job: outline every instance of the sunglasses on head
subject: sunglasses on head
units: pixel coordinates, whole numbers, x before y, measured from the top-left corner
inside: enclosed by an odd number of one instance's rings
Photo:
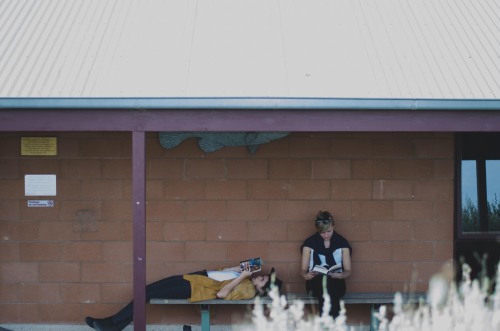
[[[318,218],[315,220],[316,221],[314,222],[319,224],[320,223],[327,224],[332,222],[332,220],[330,219],[322,218]]]

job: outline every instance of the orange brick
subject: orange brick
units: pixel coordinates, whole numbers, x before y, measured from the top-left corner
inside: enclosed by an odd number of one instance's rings
[[[59,216],[60,206],[57,199],[53,207],[40,208],[32,207],[28,207],[27,201],[20,204],[20,219],[32,220],[49,221],[57,220]],[[49,197],[50,201],[54,197]]]
[[[434,166],[433,171],[435,180],[436,179],[443,179],[453,180],[455,177],[454,160],[452,159],[448,159],[450,160],[434,160],[433,164]]]
[[[349,179],[351,176],[351,160],[329,160],[312,160],[312,179]]]
[[[391,261],[392,255],[392,242],[373,242],[369,241],[363,242],[356,242],[354,241],[350,243],[353,248],[353,260],[360,262]]]
[[[116,221],[123,220],[132,220],[132,201],[122,200],[111,201],[105,200],[107,201],[102,201],[101,206],[101,218],[106,221],[111,220],[109,221],[116,220]]]
[[[102,178],[107,179],[132,179],[132,159],[106,159],[101,161],[102,163]]]
[[[449,241],[453,239],[453,220],[451,219],[446,222],[440,222],[432,221],[428,222],[424,221],[415,221],[414,232],[414,236],[416,240],[428,240],[445,241]]]
[[[301,252],[300,248],[303,242],[269,242],[269,261],[284,262],[289,262],[293,263],[301,260]]]
[[[19,323],[21,322],[20,315],[20,307],[25,305],[21,305],[17,303],[9,303],[7,304],[0,304],[0,322],[3,323]]]
[[[125,264],[116,262],[85,262],[81,264],[81,282],[92,283],[122,282],[126,282],[129,276],[126,272]]]
[[[13,262],[18,261],[20,260],[19,247],[20,244],[17,242],[7,242],[3,241],[5,242],[0,242],[0,252],[2,252],[2,254],[0,254],[0,261],[4,262],[5,261],[9,261]]]
[[[184,217],[183,203],[175,201],[147,201],[146,211],[147,219],[153,221],[161,221],[176,220],[183,219]]]
[[[185,261],[187,254],[187,244],[183,242],[146,242],[147,261],[168,261],[170,262],[175,261]]]
[[[220,222],[212,221],[207,225],[206,234],[206,239],[210,241],[241,241],[248,240],[248,223],[240,221],[222,221]]]
[[[62,253],[62,246],[58,243],[23,243],[20,247],[20,257],[22,261],[30,262],[37,261],[57,261],[61,259]]]
[[[40,264],[40,282],[80,282],[80,264],[75,262],[55,262],[51,263],[45,262]]]
[[[279,200],[275,201],[269,201],[269,208],[268,217],[270,221],[303,221],[307,220],[311,218],[310,206],[309,202],[305,201],[300,201]]]
[[[60,285],[57,283],[26,283],[24,284],[20,284],[20,302],[25,303],[58,303],[63,302],[60,293]]]
[[[24,187],[24,176],[19,180],[0,180],[0,199],[4,200],[25,199],[24,192],[25,194]]]
[[[130,301],[133,297],[133,284],[127,283],[125,284],[102,284],[100,294],[102,304],[103,303],[122,303]]]
[[[2,221],[13,220],[18,220],[20,217],[20,202],[18,201],[14,201],[0,200],[0,218]]]
[[[290,241],[297,241],[301,243],[309,236],[316,232],[313,222],[305,221],[300,221],[296,222],[288,222],[287,228],[288,230],[287,239]]]
[[[151,178],[170,179],[183,178],[184,170],[184,161],[177,159],[151,159],[148,163],[149,168],[148,177]]]
[[[238,262],[244,259],[249,258],[257,257],[259,256],[265,261],[269,259],[269,243],[265,242],[250,242],[231,242],[227,243],[227,261],[231,261]]]
[[[289,192],[289,198],[292,199],[318,200],[326,199],[330,199],[330,193],[331,189],[330,182],[326,180],[317,180],[313,181],[305,180],[291,180],[289,184],[290,187]]]
[[[34,240],[38,240],[39,230],[39,221],[24,221],[20,220],[16,221],[4,221],[0,222],[0,233],[1,237],[5,240],[10,240],[14,241],[18,240],[21,241]]]
[[[39,225],[39,237],[40,241],[57,241],[80,240],[80,232],[82,227],[87,228],[89,227],[89,224],[79,224],[78,221],[74,221],[62,222],[58,221],[52,222],[46,221],[42,221]]]
[[[331,150],[330,155],[335,158],[358,158],[362,157],[364,158],[372,156],[373,152],[373,146],[369,143],[370,139],[364,139],[354,138],[353,136],[345,138],[339,137],[334,136],[331,142]]]
[[[166,222],[158,222],[146,221],[146,240],[159,241],[165,240],[164,239],[163,230],[163,226]],[[133,233],[132,224],[130,224],[130,225],[127,229],[127,234],[122,238],[125,240],[132,240]]]
[[[121,180],[87,180],[81,182],[81,198],[85,200],[87,199],[92,200],[102,199],[105,200],[113,200],[125,198],[124,193],[124,186]]]
[[[339,232],[343,236],[350,242],[359,241],[367,241],[371,240],[372,236],[372,225],[368,222],[359,222],[341,221],[335,223],[335,231]]]
[[[35,282],[39,280],[39,276],[38,263],[26,262],[6,262],[0,264],[0,281],[3,283],[8,283]]]
[[[393,242],[393,252],[392,256],[394,261],[408,261],[412,262],[419,261],[431,261],[433,258],[433,242]]]
[[[190,179],[195,178],[213,179],[218,178],[225,178],[226,174],[226,164],[224,160],[212,159],[186,159],[185,162],[185,177]]]
[[[246,181],[236,180],[214,180],[206,182],[206,199],[211,199],[240,200],[245,199],[247,194],[246,185]]]
[[[352,171],[352,179],[388,179],[392,178],[393,172],[392,163],[390,160],[382,159],[356,159],[351,161]]]
[[[101,178],[101,161],[92,159],[69,159],[65,160],[60,160],[60,168],[61,168],[59,177],[62,179],[97,179]]]
[[[287,240],[287,224],[284,222],[251,222],[248,226],[248,239],[251,241],[274,241],[282,241]]]
[[[394,218],[398,220],[408,221],[411,220],[421,221],[422,220],[431,220],[433,212],[433,203],[430,201],[394,201]]]
[[[439,262],[447,262],[453,259],[453,242],[451,241],[445,241],[443,242],[434,242],[433,245],[433,260]]]
[[[413,236],[414,227],[412,222],[390,222],[379,221],[375,222],[372,222],[372,239],[375,240],[400,241],[411,240]]]
[[[19,160],[15,159],[0,159],[0,179],[18,179],[20,178],[19,165]]]
[[[101,301],[100,290],[100,284],[74,283],[61,283],[60,285],[61,297],[63,302],[72,303],[86,303],[99,302]]]
[[[101,136],[96,139],[92,138],[82,139],[79,141],[80,149],[80,156],[86,158],[111,158],[130,157],[132,148],[131,147],[131,138],[125,139],[118,137],[110,137],[106,134],[102,134]]]
[[[19,289],[20,284],[16,284],[11,283],[7,284],[0,284],[0,303],[15,303],[19,302]]]
[[[415,147],[415,155],[420,158],[452,158],[454,153],[453,137],[452,134],[449,134],[449,138],[439,139],[435,138],[427,139],[415,139],[414,143]]]
[[[59,323],[64,322],[81,322],[81,317],[79,309],[79,304],[57,303],[59,304],[44,304],[40,305],[39,309],[40,315],[40,322],[50,323],[59,322]]]
[[[225,201],[195,201],[191,202],[186,202],[186,220],[207,221],[220,221],[226,219],[225,206]]]
[[[312,176],[312,172],[311,161],[308,159],[271,159],[269,163],[269,178],[274,179],[285,179],[289,178],[298,179],[310,179]]]
[[[20,153],[21,148],[20,147],[20,143],[21,139],[20,138],[21,134],[17,133],[12,133],[2,132],[0,135],[0,156],[5,157],[17,157]]]
[[[60,213],[58,219],[63,220],[85,220],[89,221],[94,220],[102,220],[101,212],[101,208],[102,202],[97,200],[80,200],[74,201],[62,201],[60,204]]]
[[[392,178],[399,179],[429,179],[433,177],[434,161],[432,160],[408,159],[403,159],[399,160],[395,160],[391,161],[392,163],[393,171]]]
[[[264,179],[268,178],[268,161],[264,159],[227,159],[227,177],[233,179]]]
[[[373,199],[392,200],[408,200],[413,198],[413,181],[397,180],[374,180],[373,183]]]
[[[162,199],[179,200],[201,200],[205,198],[206,186],[206,181],[188,180],[173,180],[169,179],[164,181],[162,185]]]
[[[383,220],[385,221],[393,219],[393,201],[352,201],[352,221],[364,221]]]
[[[102,256],[105,261],[119,261],[128,262],[133,260],[132,253],[132,242],[102,242]]]
[[[248,182],[248,198],[253,200],[284,199],[287,197],[289,188],[287,181],[277,180],[256,180]]]
[[[270,158],[289,157],[289,146],[290,138],[295,134],[291,133],[290,135],[281,139],[274,140],[268,143],[260,145],[255,155],[256,157],[263,158]]]
[[[372,199],[373,185],[371,180],[333,180],[331,185],[332,187],[332,199],[339,200],[363,200]]]
[[[80,235],[81,240],[89,240],[93,241],[106,240],[104,241],[113,240],[121,240],[123,231],[124,223],[120,222],[97,222],[96,224],[91,226],[92,231],[85,232],[81,232]],[[97,230],[93,230],[95,225]]]
[[[226,243],[215,242],[197,241],[185,242],[186,252],[186,261],[224,261],[226,258]]]
[[[163,226],[163,239],[170,241],[178,241],[199,240],[203,240],[207,239],[210,240],[208,233],[210,228],[213,228],[214,224],[213,222],[210,223],[210,227],[207,227],[205,222],[189,222],[181,221],[179,222],[166,222],[159,224]]]
[[[384,137],[371,139],[370,143],[371,143],[373,147],[373,151],[372,153],[374,157],[393,158],[409,157],[413,156],[413,152],[414,148],[412,140],[405,137],[398,136],[398,134],[394,134],[389,137]]]
[[[353,273],[348,282],[358,283],[359,282],[385,284],[383,283],[406,282],[411,279],[413,269],[412,267],[412,263],[390,262],[357,262],[353,261]]]
[[[103,256],[102,249],[102,243],[86,242],[81,242],[73,241],[75,242],[64,243],[62,246],[63,253],[62,254],[62,261],[97,261],[101,260]]]
[[[299,158],[320,157],[328,157],[330,150],[330,140],[329,136],[306,136],[306,134],[294,134],[290,139],[290,156]]]
[[[80,180],[66,179],[57,179],[57,193],[59,197],[64,197],[65,200],[75,200],[80,199]]]
[[[59,174],[59,160],[51,158],[42,158],[34,157],[36,158],[20,159],[19,164],[19,170],[22,175],[29,174]]]
[[[444,180],[442,181],[419,181],[415,183],[415,198],[421,200],[453,200],[453,181],[449,180]]]
[[[227,217],[228,220],[237,221],[242,221],[246,220],[251,221],[266,221],[268,216],[268,201],[262,201],[242,200],[240,201],[227,201],[226,205]]]

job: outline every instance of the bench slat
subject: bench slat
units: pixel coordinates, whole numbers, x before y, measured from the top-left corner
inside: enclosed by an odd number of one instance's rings
[[[395,292],[349,292],[341,299],[347,304],[389,304],[393,303]],[[256,299],[236,300],[226,300],[220,299],[208,300],[197,302],[190,302],[185,299],[170,299],[152,298],[149,303],[152,304],[198,304],[217,305],[221,304],[228,305],[254,304]],[[317,304],[318,300],[305,293],[290,293],[286,295],[287,299],[287,302],[292,303],[297,300],[301,300],[306,304]],[[420,300],[425,299],[426,294],[422,292],[417,293],[409,293],[403,294],[403,299],[405,303],[408,302],[416,303]],[[260,297],[260,303],[270,303],[271,299],[268,297]]]

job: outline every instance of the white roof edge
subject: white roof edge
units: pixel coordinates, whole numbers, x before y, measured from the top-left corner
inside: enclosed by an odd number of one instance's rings
[[[371,98],[316,98],[240,97],[225,98],[221,97],[201,98],[0,98],[0,109],[65,109],[69,108],[78,109],[360,109],[373,110],[377,109],[396,110],[500,110],[500,99],[411,99]]]

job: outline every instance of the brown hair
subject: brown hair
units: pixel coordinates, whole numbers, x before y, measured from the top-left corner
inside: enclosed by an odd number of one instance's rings
[[[319,211],[316,216],[315,221],[315,226],[319,233],[327,231],[330,227],[330,225],[334,226],[334,222],[333,217],[328,211]]]

